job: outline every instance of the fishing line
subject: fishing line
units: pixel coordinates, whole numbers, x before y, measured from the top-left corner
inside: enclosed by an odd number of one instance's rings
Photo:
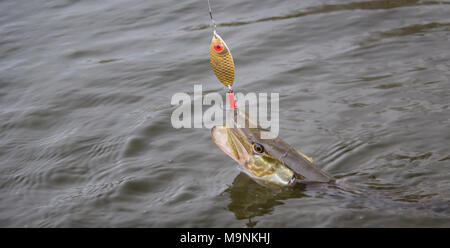
[[[208,4],[210,17],[212,25],[214,35],[215,33],[216,35],[216,24],[213,18],[212,13],[210,2],[210,0],[208,0]]]

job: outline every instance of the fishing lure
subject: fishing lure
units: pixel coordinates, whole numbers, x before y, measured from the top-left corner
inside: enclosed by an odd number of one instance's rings
[[[228,87],[228,90],[231,108],[235,108],[234,93],[231,87],[233,85],[235,72],[234,71],[234,63],[233,58],[229,49],[224,40],[217,34],[216,29],[216,24],[212,16],[212,12],[211,8],[210,1],[208,0],[209,11],[212,25],[213,29],[213,35],[210,46],[210,62],[214,73],[221,83],[227,87]]]

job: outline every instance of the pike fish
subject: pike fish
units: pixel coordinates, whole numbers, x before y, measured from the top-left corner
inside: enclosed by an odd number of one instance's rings
[[[237,162],[246,174],[260,182],[271,184],[287,186],[293,185],[297,182],[315,182],[328,183],[336,181],[314,164],[312,159],[287,143],[278,137],[271,139],[262,139],[261,132],[268,131],[260,127],[251,119],[246,111],[236,108],[227,110],[227,122],[226,126],[214,126],[211,131],[212,138],[216,145]]]

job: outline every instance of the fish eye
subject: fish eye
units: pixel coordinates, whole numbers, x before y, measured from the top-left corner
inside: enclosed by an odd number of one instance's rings
[[[223,49],[223,45],[219,42],[214,45],[214,49],[218,52],[221,52]]]
[[[255,143],[253,145],[253,149],[256,154],[260,154],[264,153],[264,148],[261,144]]]

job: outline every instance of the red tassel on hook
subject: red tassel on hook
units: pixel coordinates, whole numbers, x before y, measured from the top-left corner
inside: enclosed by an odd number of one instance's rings
[[[232,89],[230,87],[228,92],[229,96],[230,107],[233,109],[235,108],[235,104],[234,93]]]

